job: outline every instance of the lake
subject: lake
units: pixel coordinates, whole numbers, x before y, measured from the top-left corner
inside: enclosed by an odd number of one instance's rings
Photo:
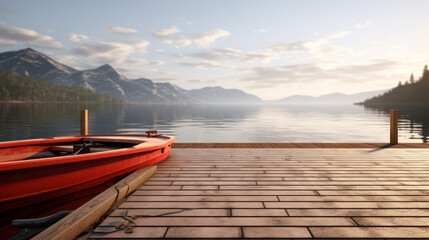
[[[0,141],[71,135],[78,135],[80,110],[87,108],[89,112],[89,134],[125,133],[143,133],[148,130],[157,129],[161,134],[172,135],[176,137],[176,142],[389,142],[389,107],[373,108],[351,105],[179,105],[158,104],[150,105],[139,105],[135,104],[117,105],[38,103],[0,103]],[[429,134],[429,112],[427,107],[423,106],[399,107],[399,142],[427,142]]]

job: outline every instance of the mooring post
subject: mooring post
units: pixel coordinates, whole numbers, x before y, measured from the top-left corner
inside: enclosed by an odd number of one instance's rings
[[[80,135],[88,135],[88,111],[86,108],[85,110],[81,110],[80,117]]]
[[[391,110],[390,111],[390,144],[393,145],[398,144],[398,110],[394,109],[393,109]]]

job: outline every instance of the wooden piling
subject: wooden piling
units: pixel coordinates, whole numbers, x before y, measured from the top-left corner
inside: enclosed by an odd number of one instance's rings
[[[390,144],[394,145],[398,144],[398,110],[394,109],[393,109],[391,110],[390,111]]]
[[[80,114],[80,135],[88,135],[88,110],[86,109],[84,110],[82,110]]]

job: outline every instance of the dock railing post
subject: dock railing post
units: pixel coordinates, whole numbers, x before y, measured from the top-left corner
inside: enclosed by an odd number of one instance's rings
[[[398,144],[398,110],[394,109],[393,109],[391,110],[390,111],[390,144],[393,145]]]
[[[88,135],[88,111],[86,108],[85,110],[81,110],[80,117],[80,135]]]

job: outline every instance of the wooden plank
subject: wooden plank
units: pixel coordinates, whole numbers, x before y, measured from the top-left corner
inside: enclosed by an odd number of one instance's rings
[[[394,196],[399,195],[406,195],[410,196],[417,195],[429,195],[429,191],[415,191],[409,190],[411,191],[403,190],[398,190],[392,191],[384,190],[382,191],[319,191],[317,192],[321,195],[390,195]]]
[[[249,201],[247,202],[189,202],[182,202],[178,201],[170,202],[136,202],[126,201],[119,207],[124,208],[132,209],[141,208],[265,208],[262,202]]]
[[[183,239],[196,238],[228,238],[226,239],[233,238],[239,238],[242,236],[240,227],[170,227],[167,231],[165,238],[179,238]]]
[[[169,217],[175,217],[179,216],[186,217],[192,216],[193,217],[198,216],[202,217],[206,217],[225,216],[223,217],[229,216],[229,209],[179,209],[149,209],[117,209],[109,216],[116,216],[118,217],[126,215],[133,216],[140,215],[144,215],[149,217],[152,216],[156,216],[164,214],[168,214]]]
[[[377,195],[378,194],[382,195],[390,193],[394,196],[396,191],[400,194],[407,195],[407,193],[412,194],[413,190],[423,190],[427,192],[429,190],[429,186],[392,186],[386,185],[382,186],[376,185],[371,186],[371,185],[362,186],[356,185],[346,185],[342,186],[330,185],[290,185],[279,185],[275,186],[269,185],[245,186],[236,185],[234,186],[218,186],[219,190],[252,190],[256,191],[277,190],[317,190],[322,195],[328,192],[336,192],[332,195],[354,195],[351,193],[358,192],[361,194]],[[184,186],[183,189],[188,186]],[[396,190],[392,191],[389,190]]]
[[[138,235],[140,239],[141,238],[163,238],[167,230],[167,227],[135,227],[137,228],[133,228],[133,235]],[[104,233],[93,233],[86,238],[84,239],[96,239],[100,238],[105,239],[124,239],[128,238],[130,234],[123,231],[119,231],[117,232],[113,232],[108,234]],[[111,230],[111,228],[106,228],[100,227],[99,230]]]
[[[258,238],[262,239],[271,238],[278,238],[282,239],[287,238],[308,238],[308,239],[312,238],[312,236],[308,230],[307,228],[303,227],[243,227],[243,237],[246,238]]]
[[[429,216],[429,209],[373,209],[375,208],[367,209],[340,209],[287,209],[290,216],[349,216],[353,217],[360,216],[373,216],[377,217],[388,216]]]
[[[420,201],[425,202],[429,202],[429,196],[278,196],[279,201],[292,201],[317,202],[321,201],[322,202],[337,202],[341,201],[352,202],[367,202],[388,201],[395,202],[412,201],[416,202]]]
[[[188,202],[186,201],[193,202],[232,202],[237,201],[241,202],[252,201],[278,201],[278,198],[275,196],[131,196],[126,200],[132,202],[132,201],[137,202],[147,202],[145,201],[154,202],[173,202],[171,201],[178,202]]]
[[[265,208],[288,208],[286,209],[293,208],[380,208],[427,208],[428,205],[427,202],[264,202]]]
[[[376,216],[378,217],[357,217],[353,219],[358,223],[359,226],[424,226],[428,227],[429,225],[429,217],[380,217]]]
[[[148,190],[142,191],[138,190],[132,195],[147,195],[160,196],[164,195],[181,196],[208,196],[215,195],[232,196],[236,195],[240,196],[253,195],[257,195],[261,196],[266,195],[274,195],[272,196],[279,195],[316,195],[313,191],[308,190],[296,191],[264,191],[266,190],[258,191],[245,191],[247,190],[242,191],[238,190],[239,191],[231,191],[225,190],[227,191],[218,190],[210,191],[212,190],[206,191],[207,190],[199,191],[188,190],[184,191],[163,191],[165,190],[157,191],[146,191]]]
[[[351,218],[347,217],[256,217],[258,218],[250,217],[169,217],[171,218],[163,217],[145,217],[141,218],[134,220],[137,226],[215,226],[288,226],[355,226],[355,224]],[[119,217],[113,217],[109,216],[100,226],[116,226],[118,222],[123,218]]]
[[[285,210],[286,209],[232,209],[231,214],[231,216],[259,217],[261,216],[264,217],[270,216],[272,217],[281,216],[285,217],[289,215],[288,214]]]
[[[146,166],[134,172],[88,202],[79,208],[75,210],[67,216],[61,220],[39,234],[33,239],[37,240],[52,239],[73,239],[83,232],[88,231],[90,227],[94,225],[109,209],[114,209],[128,194],[132,192],[140,186],[156,172],[157,167],[156,166]]]
[[[312,233],[315,238],[354,238],[352,239],[361,238],[371,239],[378,238],[395,238],[393,239],[402,238],[427,238],[429,235],[429,227],[310,227],[309,229]]]

